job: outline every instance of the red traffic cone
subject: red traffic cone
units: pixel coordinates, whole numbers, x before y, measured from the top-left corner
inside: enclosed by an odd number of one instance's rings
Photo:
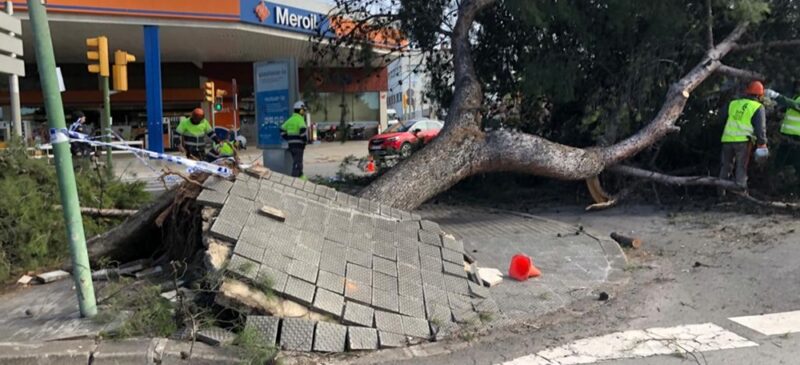
[[[375,171],[375,164],[373,159],[372,156],[369,156],[368,163],[367,163],[365,168],[366,172],[370,173],[374,173]]]
[[[512,257],[509,269],[509,276],[514,279],[520,281],[524,281],[531,277],[537,277],[541,276],[541,271],[533,265],[533,260],[529,256],[522,254],[517,254]]]

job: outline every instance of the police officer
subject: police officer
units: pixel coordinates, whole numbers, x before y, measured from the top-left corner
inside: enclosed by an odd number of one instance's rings
[[[306,179],[303,173],[303,157],[305,146],[307,142],[307,127],[305,121],[306,106],[303,101],[299,101],[294,104],[293,109],[294,113],[281,125],[281,135],[288,143],[288,147],[292,157],[293,163],[291,176]]]
[[[756,155],[760,158],[766,158],[768,154],[766,134],[766,113],[762,102],[765,92],[763,84],[758,81],[753,81],[747,87],[743,96],[730,102],[727,109],[723,114],[726,118],[726,124],[721,138],[722,146],[720,179],[729,179],[732,171],[734,175],[734,182],[745,190],[747,186],[747,171],[753,139],[757,145]],[[720,191],[723,196],[724,191]]]
[[[219,143],[219,139],[215,134],[213,129],[208,121],[204,117],[204,112],[200,107],[193,110],[190,118],[182,117],[176,131],[180,136],[180,142],[179,149],[186,154],[186,157],[198,160],[202,160],[206,154],[205,149],[206,143],[205,138],[207,137],[213,140],[214,142]]]

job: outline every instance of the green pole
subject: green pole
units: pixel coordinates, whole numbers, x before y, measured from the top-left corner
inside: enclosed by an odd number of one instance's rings
[[[80,312],[83,317],[92,317],[97,314],[96,302],[88,256],[75,179],[69,142],[60,131],[66,131],[64,111],[58,85],[52,40],[46,11],[41,0],[27,0],[28,10],[34,38],[34,44],[37,64],[47,116],[52,137],[51,142],[53,147],[61,201],[67,230],[70,251],[73,267],[73,276],[77,293]]]
[[[104,76],[100,76],[101,80],[101,86],[103,94],[104,110],[102,121],[103,134],[107,136],[103,140],[107,143],[111,142],[111,140],[108,136],[111,132],[110,130],[111,126],[111,113],[110,100],[109,81],[109,77]],[[113,176],[112,155],[112,150],[110,146],[106,146],[106,163],[109,176]]]

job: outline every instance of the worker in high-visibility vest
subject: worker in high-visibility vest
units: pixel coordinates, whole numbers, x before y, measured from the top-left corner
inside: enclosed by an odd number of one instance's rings
[[[723,112],[726,122],[721,138],[722,146],[720,179],[729,179],[733,172],[735,183],[745,190],[747,186],[747,170],[753,141],[757,144],[756,156],[761,159],[768,156],[766,132],[766,113],[762,102],[765,92],[763,84],[758,81],[752,81],[746,88],[743,96],[730,102],[727,109]],[[723,196],[724,191],[720,191]]]
[[[186,154],[187,158],[202,160],[206,154],[206,137],[219,144],[219,140],[210,124],[204,117],[204,111],[200,108],[195,108],[189,118],[182,117],[176,131],[180,136],[179,149]]]
[[[305,147],[308,141],[307,134],[307,128],[305,120],[306,107],[303,101],[299,101],[294,104],[293,109],[294,113],[281,125],[281,135],[288,143],[288,148],[293,160],[291,176],[306,179],[303,170],[303,157]]]
[[[208,162],[212,162],[218,159],[227,158],[233,158],[238,164],[238,153],[234,142],[229,139],[226,133],[222,132],[218,132],[217,137],[219,142],[214,142],[212,145],[212,149],[207,153],[206,159]]]
[[[766,90],[766,96],[774,101],[780,106],[786,108],[784,116],[781,123],[780,132],[784,139],[779,146],[776,155],[776,166],[781,167],[788,165],[794,167],[796,175],[800,174],[800,134],[800,80],[796,80],[794,84],[795,99],[792,99],[770,89]]]

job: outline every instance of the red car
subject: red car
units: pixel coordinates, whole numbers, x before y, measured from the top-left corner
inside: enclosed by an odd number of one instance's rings
[[[379,163],[387,160],[402,159],[409,157],[413,152],[433,140],[439,133],[443,126],[443,122],[437,120],[425,119],[419,119],[400,122],[391,126],[382,133],[371,138],[368,145],[370,155]]]

